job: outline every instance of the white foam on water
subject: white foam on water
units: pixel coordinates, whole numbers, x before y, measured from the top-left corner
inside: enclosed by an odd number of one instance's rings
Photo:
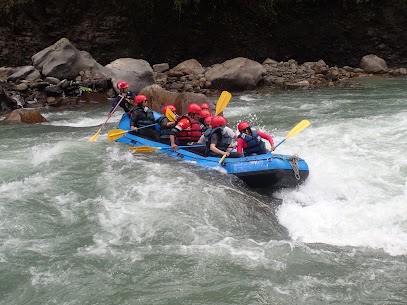
[[[70,142],[64,141],[55,143],[43,144],[36,145],[31,148],[31,157],[30,162],[31,160],[32,165],[37,166],[43,163],[47,164],[56,159],[61,158],[64,152],[71,148],[73,144]]]
[[[393,255],[407,254],[407,198],[406,194],[407,168],[407,157],[404,152],[407,145],[407,113],[400,113],[391,117],[379,117],[360,119],[334,121],[328,124],[315,122],[307,131],[307,138],[301,143],[294,144],[310,167],[310,177],[303,186],[296,190],[285,190],[275,194],[284,201],[277,213],[279,220],[289,231],[292,238],[311,243],[325,243],[343,246],[357,246],[381,249]],[[294,147],[287,143],[286,148],[290,152]]]
[[[243,95],[239,96],[239,99],[243,101],[259,101],[260,99],[251,94],[247,95]]]
[[[7,202],[11,200],[21,200],[26,198],[30,198],[31,195],[37,193],[41,193],[49,187],[49,183],[59,175],[56,173],[52,173],[45,175],[39,173],[29,176],[23,178],[23,179],[5,182],[0,183],[0,198],[5,199],[1,202]]]
[[[62,112],[60,113],[51,113],[44,115],[49,122],[42,124],[47,125],[56,126],[79,127],[91,127],[100,126],[106,121],[108,117],[108,113],[104,113],[96,117],[90,117],[86,116],[89,114],[80,112],[72,119],[72,114],[68,112]],[[108,123],[115,123],[119,122],[122,116],[122,112],[118,112],[113,114],[111,118],[109,119]]]

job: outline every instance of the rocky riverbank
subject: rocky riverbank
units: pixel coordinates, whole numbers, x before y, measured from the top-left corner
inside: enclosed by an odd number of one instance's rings
[[[196,59],[189,59],[173,67],[166,63],[151,65],[143,59],[123,58],[117,59],[105,66],[100,65],[88,52],[78,50],[68,39],[63,38],[54,44],[32,56],[32,65],[20,67],[0,67],[0,114],[5,115],[16,109],[62,109],[80,107],[86,104],[105,102],[116,94],[115,85],[119,80],[123,79],[130,83],[130,89],[148,95],[151,108],[158,111],[166,104],[174,104],[183,112],[190,101],[208,102],[208,96],[217,95],[223,90],[235,92],[262,88],[284,90],[306,90],[322,87],[345,87],[351,85],[346,81],[356,77],[374,75],[388,75],[405,77],[407,73],[405,68],[388,69],[386,61],[374,55],[366,55],[361,59],[360,66],[355,68],[349,66],[339,67],[327,65],[322,59],[315,62],[298,63],[293,59],[283,62],[278,62],[268,57],[261,63],[240,56],[205,68]]]

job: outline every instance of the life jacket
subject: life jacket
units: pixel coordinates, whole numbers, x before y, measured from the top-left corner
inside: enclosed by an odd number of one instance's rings
[[[120,105],[121,109],[122,107],[124,111],[130,114],[132,110],[134,107],[133,98],[134,100],[134,93],[130,92],[127,92],[125,97],[121,100]]]
[[[177,122],[184,118],[186,118],[189,120],[191,127],[186,130],[179,131],[176,136],[178,141],[183,142],[197,142],[200,138],[202,134],[201,127],[200,123],[196,120],[192,119],[187,116],[177,117]]]
[[[166,124],[168,122],[169,122],[168,118],[165,116],[160,116],[162,117],[158,118],[157,122],[160,128],[160,139],[163,140],[168,140],[170,139],[170,135],[172,127],[168,128],[169,127],[162,127],[161,125],[164,120],[167,120]]]
[[[131,112],[131,117],[133,125],[135,121],[137,127],[141,127],[153,124],[155,124],[154,114],[152,110],[148,109],[146,113],[143,108],[139,107],[135,107]]]
[[[210,146],[212,137],[214,133],[217,133],[218,137],[218,142],[215,146],[219,149],[223,151],[227,151],[228,148],[232,141],[232,139],[226,131],[225,132],[222,126],[217,126],[219,127],[212,128],[208,128],[204,133],[204,134],[206,141],[206,151],[207,155],[212,156],[218,156],[218,154],[210,150]]]
[[[249,156],[253,154],[262,154],[267,153],[265,142],[262,141],[259,136],[257,131],[255,129],[251,129],[252,133],[252,135],[251,136],[245,133],[240,133],[239,136],[240,137],[247,143],[247,148],[244,148],[244,152],[246,156]]]

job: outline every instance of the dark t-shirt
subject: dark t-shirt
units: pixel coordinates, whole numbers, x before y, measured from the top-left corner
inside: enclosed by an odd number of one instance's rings
[[[215,147],[218,143],[218,140],[220,140],[218,133],[216,133],[216,132],[212,134],[211,140],[210,144],[215,144]]]

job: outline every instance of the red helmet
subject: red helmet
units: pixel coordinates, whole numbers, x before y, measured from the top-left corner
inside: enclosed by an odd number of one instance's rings
[[[200,106],[202,110],[206,109],[204,110],[209,110],[210,109],[208,104],[206,103],[202,103]]]
[[[162,108],[162,112],[165,116],[166,112],[166,110],[169,108],[174,114],[176,111],[176,110],[175,106],[171,105],[166,105]]]
[[[137,104],[138,104],[148,99],[147,98],[145,95],[138,95],[134,98],[134,102]]]
[[[224,117],[220,116],[216,116],[212,118],[211,123],[211,124],[213,128],[224,125],[225,123],[226,125],[226,119]]]
[[[212,116],[209,116],[205,118],[204,121],[205,124],[211,124]]]
[[[212,115],[211,114],[208,110],[202,110],[200,113],[200,118],[204,119],[205,118]]]
[[[189,119],[185,118],[181,119],[177,124],[177,127],[180,127],[177,129],[184,130],[185,130],[191,127],[191,125]]]
[[[251,127],[249,123],[245,121],[242,121],[244,122],[240,122],[238,125],[238,129],[240,133],[241,132],[247,128],[250,128]]]
[[[116,86],[118,90],[124,89],[129,87],[129,85],[126,81],[122,80],[120,80],[117,84]]]
[[[193,103],[188,106],[187,111],[188,113],[199,114],[201,112],[201,108],[198,104],[194,103]]]

